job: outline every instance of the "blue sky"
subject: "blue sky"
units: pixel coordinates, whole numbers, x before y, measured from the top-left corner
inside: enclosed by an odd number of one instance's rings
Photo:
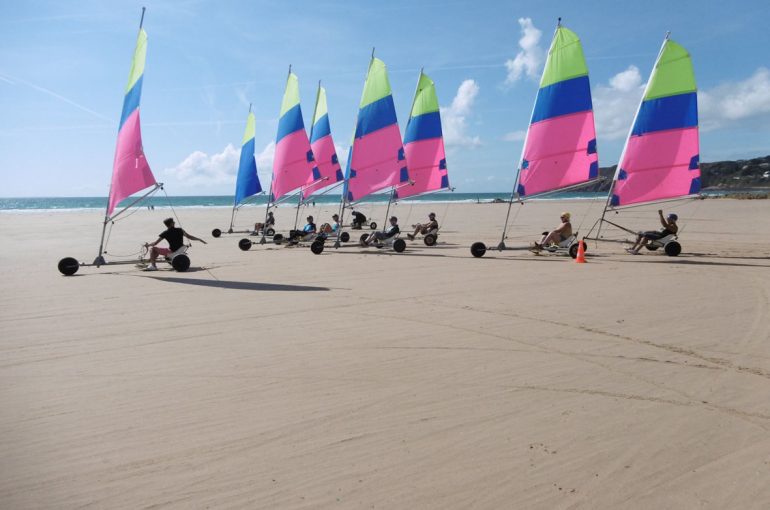
[[[590,70],[601,166],[614,165],[666,30],[693,55],[699,89],[702,162],[770,154],[770,34],[764,25],[770,14],[768,1],[676,1],[619,2],[392,0],[388,2],[308,1],[67,1],[0,2],[0,196],[101,196],[108,191],[118,122],[142,4],[148,7],[144,26],[150,37],[141,108],[145,151],[153,171],[171,195],[232,194],[240,144],[249,102],[253,103],[257,121],[256,142],[260,175],[268,187],[272,146],[288,64],[299,75],[305,124],[309,127],[318,79],[327,87],[332,132],[343,156],[351,136],[371,49],[388,65],[399,121],[403,131],[420,67],[435,80],[441,104],[451,183],[461,192],[510,190],[545,56],[558,17],[581,37]]]

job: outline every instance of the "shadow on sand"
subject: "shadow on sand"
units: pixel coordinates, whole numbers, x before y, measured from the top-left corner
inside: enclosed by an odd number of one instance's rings
[[[304,291],[329,291],[330,289],[326,287],[280,284],[274,284],[255,282],[248,282],[221,280],[214,280],[191,278],[170,277],[153,275],[146,277],[155,280],[172,283],[237,290],[264,291],[287,291],[291,292]]]

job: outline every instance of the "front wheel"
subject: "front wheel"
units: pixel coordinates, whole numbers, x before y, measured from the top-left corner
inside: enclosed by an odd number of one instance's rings
[[[279,245],[281,245],[283,240],[283,235],[281,234],[276,234],[273,236],[273,240],[274,244]]]
[[[398,253],[402,253],[406,248],[406,241],[402,239],[395,239],[393,243],[393,247],[394,251]]]
[[[654,244],[649,243],[645,245],[645,248],[650,251],[654,251],[658,249],[660,245]]]
[[[218,238],[220,237],[222,233],[220,229],[216,228],[214,229],[213,229],[211,233],[214,238]]]
[[[74,258],[70,257],[65,257],[59,261],[58,265],[58,269],[60,273],[66,276],[70,276],[75,274],[78,270],[80,266],[78,261]]]
[[[274,236],[275,234],[275,230],[272,228],[267,228],[265,232],[265,235],[268,236]]]
[[[317,240],[312,243],[310,247],[311,250],[313,254],[319,255],[323,252],[324,248],[324,242],[320,240]]]
[[[470,249],[472,255],[477,258],[483,257],[487,250],[486,245],[482,242],[473,243]]]
[[[368,234],[362,234],[359,239],[359,242],[361,246],[366,246],[366,242],[369,236]]]
[[[345,243],[349,241],[350,239],[350,234],[347,232],[342,232],[339,236],[340,241]]]
[[[370,225],[369,224],[371,230],[376,230],[377,228],[377,223],[375,222],[371,222]]]
[[[245,238],[240,240],[238,244],[239,248],[243,251],[247,251],[252,247],[252,243],[249,239],[245,239]]]
[[[190,266],[191,262],[189,258],[186,254],[179,254],[172,259],[171,262],[172,267],[178,272],[184,272],[188,270]]]
[[[681,252],[681,244],[676,241],[671,241],[664,246],[665,253],[669,256],[673,257],[678,256]]]

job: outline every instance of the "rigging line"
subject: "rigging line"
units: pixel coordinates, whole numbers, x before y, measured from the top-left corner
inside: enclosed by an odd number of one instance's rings
[[[165,190],[166,189],[162,187],[161,189],[163,192],[166,198],[166,200],[172,212],[172,214],[176,220],[177,225],[181,228],[182,228],[182,224],[170,199],[170,198]]]
[[[519,200],[520,201],[517,201],[519,206],[516,210],[512,219],[508,222],[508,226],[504,231],[504,239],[508,239],[508,230],[515,224],[516,220],[524,205],[524,202]]]
[[[597,193],[594,197],[589,203],[589,206],[582,218],[577,230],[578,232],[582,229],[582,225],[583,225],[591,210],[595,203],[597,203],[599,198],[605,198],[601,195]]]

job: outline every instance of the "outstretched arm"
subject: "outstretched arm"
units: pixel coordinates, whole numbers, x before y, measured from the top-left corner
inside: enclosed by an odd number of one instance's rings
[[[144,246],[148,248],[156,246],[159,243],[164,239],[159,237],[157,240],[151,243],[145,243]]]
[[[183,230],[183,235],[187,238],[191,240],[193,240],[201,242],[204,244],[207,244],[206,241],[205,241],[190,234]]]
[[[664,228],[668,228],[670,226],[669,225],[665,218],[664,218],[662,210],[658,210],[659,216],[659,217],[661,224]]]

